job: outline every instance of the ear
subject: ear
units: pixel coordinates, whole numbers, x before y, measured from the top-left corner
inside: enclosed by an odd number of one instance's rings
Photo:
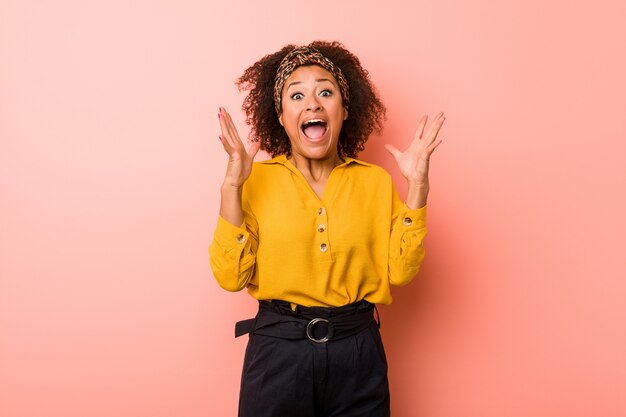
[[[282,113],[278,116],[279,122],[281,125],[281,126],[285,127],[284,126],[282,118]]]
[[[348,117],[348,112],[346,108],[344,106],[344,115],[343,120],[345,121]]]

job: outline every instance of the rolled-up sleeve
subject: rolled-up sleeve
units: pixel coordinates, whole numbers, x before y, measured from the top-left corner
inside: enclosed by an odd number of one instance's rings
[[[235,226],[219,215],[212,244],[209,246],[210,262],[213,273],[219,285],[227,291],[239,291],[246,287],[254,273],[255,265],[255,260],[258,244],[258,234],[256,224],[248,218],[240,227]]]
[[[423,242],[427,233],[426,222],[426,206],[416,209],[411,210],[404,204],[401,205],[395,214],[392,223],[389,248],[389,276],[390,284],[395,285],[407,285],[418,273],[425,254]]]

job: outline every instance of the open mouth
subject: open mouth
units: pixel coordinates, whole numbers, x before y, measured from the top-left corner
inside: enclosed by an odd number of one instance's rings
[[[302,131],[307,138],[315,140],[321,138],[326,132],[327,128],[327,124],[324,120],[320,119],[311,119],[313,120],[308,120],[303,123],[301,127]]]

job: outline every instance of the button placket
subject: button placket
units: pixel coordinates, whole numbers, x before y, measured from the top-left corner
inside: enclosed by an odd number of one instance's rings
[[[317,232],[319,233],[321,238],[321,242],[318,247],[320,252],[324,254],[329,252],[329,246],[327,230],[327,220],[326,211],[325,207],[320,207],[318,210]]]

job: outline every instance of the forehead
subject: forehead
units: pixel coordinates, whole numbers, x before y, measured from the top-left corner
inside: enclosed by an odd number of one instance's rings
[[[299,83],[310,81],[314,82],[321,79],[326,79],[333,83],[333,84],[337,85],[337,82],[334,76],[328,71],[321,67],[317,65],[307,65],[305,66],[301,66],[295,69],[289,77],[285,80],[285,85],[288,86],[292,83],[297,82],[301,82]]]

